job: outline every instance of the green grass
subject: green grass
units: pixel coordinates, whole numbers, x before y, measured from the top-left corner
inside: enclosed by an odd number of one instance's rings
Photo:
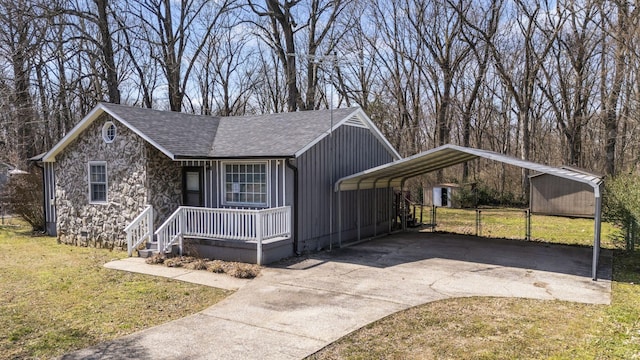
[[[555,301],[509,298],[473,297],[442,300],[415,307],[389,316],[354,332],[335,342],[307,359],[606,359],[640,359],[640,252],[625,252],[617,248],[614,252],[612,292],[612,304],[608,306]],[[535,216],[538,235],[546,241],[589,246],[592,240],[593,220]],[[469,216],[460,210],[438,209],[438,224],[448,231],[457,232],[469,222]],[[501,212],[492,210],[500,226],[491,226],[495,236],[508,238],[507,233],[518,227],[517,211],[507,210]],[[616,228],[603,223],[603,239],[616,236]],[[620,244],[610,239],[604,246],[615,248]],[[487,225],[496,219],[487,216]],[[471,218],[475,224],[475,212]]]
[[[559,217],[555,216],[531,215],[531,240],[566,244],[591,246],[593,242],[594,223],[593,219]],[[520,209],[480,209],[480,235],[486,237],[514,239],[525,239],[526,230],[525,225],[525,211]],[[460,209],[438,208],[436,215],[437,231],[476,235],[476,209]],[[620,238],[620,230],[611,224],[602,222],[601,244],[602,248],[618,248],[624,245]],[[422,221],[427,223],[431,222],[431,208],[424,207]],[[416,211],[416,217],[420,216],[419,207]]]
[[[73,350],[82,348],[176,319],[202,310],[229,295],[228,291],[154,277],[106,269],[102,265],[111,260],[126,257],[126,252],[87,248],[57,244],[54,237],[33,237],[13,219],[0,226],[0,325],[0,359],[51,358]]]

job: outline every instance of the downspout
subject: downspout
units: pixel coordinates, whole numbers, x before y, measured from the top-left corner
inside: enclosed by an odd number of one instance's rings
[[[47,226],[47,215],[46,196],[47,198],[46,190],[47,186],[45,182],[46,179],[44,166],[40,166],[38,161],[33,162],[35,166],[41,169],[42,176],[43,196],[42,202],[44,221],[44,225],[43,232],[49,236]]]
[[[286,166],[292,170],[294,179],[293,180],[293,206],[294,210],[293,215],[293,220],[294,226],[292,230],[292,234],[294,239],[293,246],[293,250],[295,255],[299,256],[300,254],[298,247],[298,215],[299,211],[298,202],[298,168],[290,162],[293,159],[289,159],[285,162]],[[286,189],[282,190],[286,192]]]

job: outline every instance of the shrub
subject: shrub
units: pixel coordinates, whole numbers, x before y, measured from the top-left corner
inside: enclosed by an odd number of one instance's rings
[[[8,204],[8,211],[14,215],[18,216],[31,225],[34,231],[39,231],[44,230],[45,226],[43,203],[43,189],[40,171],[33,168],[31,173],[11,176],[4,189],[4,196]]]
[[[610,177],[605,180],[605,187],[603,197],[603,216],[605,220],[620,226],[624,230],[627,250],[633,250],[640,220],[640,176],[632,174],[625,174],[614,177]]]
[[[478,182],[474,184],[462,186],[455,195],[455,200],[459,202],[463,208],[471,208],[479,206],[504,206],[521,207],[526,205],[526,201],[521,196],[517,196],[513,193],[507,191],[502,193],[482,182]]]

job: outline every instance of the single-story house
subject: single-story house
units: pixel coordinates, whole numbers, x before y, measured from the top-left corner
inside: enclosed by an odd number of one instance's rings
[[[130,253],[146,242],[156,251],[168,251],[175,247],[189,246],[203,256],[221,259],[267,263],[295,254],[330,247],[340,221],[343,238],[375,234],[388,227],[390,216],[380,209],[388,209],[393,198],[386,189],[373,189],[347,195],[342,200],[342,214],[339,220],[333,186],[337,179],[399,159],[399,154],[360,108],[349,108],[265,115],[230,117],[205,116],[100,103],[49,151],[34,159],[43,162],[47,232],[63,243],[88,246],[129,248]],[[356,196],[358,203],[369,211],[356,211]]]

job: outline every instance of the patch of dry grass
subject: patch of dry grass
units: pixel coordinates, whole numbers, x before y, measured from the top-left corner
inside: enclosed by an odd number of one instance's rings
[[[233,262],[218,260],[212,260],[191,256],[170,256],[168,257],[160,254],[156,254],[145,261],[149,264],[163,264],[168,267],[183,267],[194,270],[206,270],[215,273],[223,273],[237,278],[248,279],[252,279],[259,275],[261,269],[260,265],[237,262]]]
[[[103,264],[114,259],[126,257],[125,252],[60,245],[52,237],[32,237],[25,228],[0,226],[0,313],[0,359],[51,358],[73,350],[89,346],[179,318],[203,310],[231,294],[229,291],[155,277],[106,269]]]

